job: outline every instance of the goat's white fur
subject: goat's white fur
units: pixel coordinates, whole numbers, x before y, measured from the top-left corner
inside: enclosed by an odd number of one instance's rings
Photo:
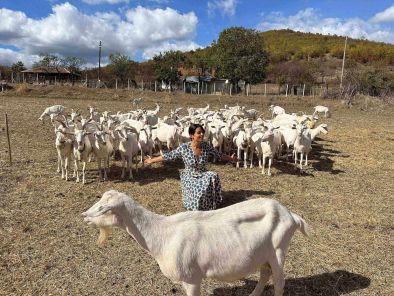
[[[218,210],[184,212],[169,216],[158,215],[147,210],[125,194],[112,190],[104,193],[101,199],[83,214],[87,223],[94,224],[100,228],[100,242],[103,243],[107,238],[109,228],[115,226],[125,229],[138,243],[156,259],[163,274],[174,282],[182,283],[188,296],[200,296],[200,286],[203,278],[213,278],[225,281],[233,281],[247,276],[257,270],[261,272],[260,280],[251,295],[260,295],[271,274],[274,281],[275,296],[282,296],[285,282],[283,269],[285,257],[293,234],[297,229],[307,235],[308,227],[305,221],[299,216],[291,212],[277,201],[264,198],[253,199]]]

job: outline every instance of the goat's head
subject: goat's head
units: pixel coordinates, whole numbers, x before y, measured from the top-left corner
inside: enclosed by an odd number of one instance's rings
[[[327,134],[328,133],[328,129],[327,124],[322,124],[318,127],[320,128],[320,132],[324,133],[322,134]]]
[[[122,222],[120,213],[122,208],[124,208],[124,203],[126,195],[114,190],[109,191],[105,192],[99,201],[86,211],[81,214],[84,216],[84,221],[91,225],[95,225],[100,229],[99,244],[103,244],[106,240],[109,234],[109,228],[112,227],[119,226]]]
[[[85,144],[84,137],[91,133],[89,133],[82,129],[75,129],[74,133],[75,137],[75,141],[77,145],[77,148],[80,152],[84,150],[85,146]]]
[[[105,146],[107,141],[106,137],[107,133],[105,131],[101,130],[98,130],[94,132],[94,134],[96,141],[100,144],[98,145],[102,145]]]
[[[303,124],[304,122],[301,123],[296,125],[297,135],[300,136],[301,136],[303,132],[308,128]]]

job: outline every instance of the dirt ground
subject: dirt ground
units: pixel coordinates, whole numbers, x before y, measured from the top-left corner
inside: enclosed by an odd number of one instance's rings
[[[97,246],[98,230],[85,224],[81,213],[95,203],[106,190],[115,189],[127,193],[144,206],[157,213],[170,215],[184,210],[181,202],[179,173],[182,163],[159,164],[137,171],[134,182],[120,180],[120,161],[112,161],[108,182],[98,182],[96,163],[88,163],[87,185],[62,180],[56,170],[56,156],[53,128],[49,123],[42,124],[36,120],[48,105],[63,104],[68,110],[80,108],[85,115],[88,104],[95,106],[101,111],[127,111],[132,109],[131,99],[143,97],[141,106],[153,109],[156,101],[162,106],[161,117],[176,106],[204,106],[208,102],[212,109],[237,103],[258,109],[269,118],[268,107],[272,102],[283,106],[288,112],[301,111],[312,113],[313,106],[320,104],[329,106],[333,117],[320,120],[328,124],[329,134],[320,136],[314,145],[309,166],[301,176],[292,164],[280,160],[274,164],[271,177],[261,175],[260,169],[237,169],[231,164],[210,164],[208,168],[219,173],[222,183],[225,206],[260,196],[276,199],[304,218],[314,230],[308,239],[299,232],[293,237],[285,266],[286,283],[284,295],[394,295],[394,225],[393,221],[394,173],[394,107],[384,105],[373,99],[358,99],[351,109],[337,101],[323,101],[317,98],[242,96],[223,97],[127,91],[50,88],[34,89],[27,88],[0,93],[0,211],[0,295],[179,295],[184,295],[183,289],[163,276],[153,258],[139,247],[125,232],[115,229],[105,247]],[[250,295],[258,279],[258,273],[230,284],[206,279],[202,286],[202,295],[233,296]],[[9,166],[7,139],[4,130],[4,113],[8,113],[13,164]],[[271,281],[263,295],[274,295]]]

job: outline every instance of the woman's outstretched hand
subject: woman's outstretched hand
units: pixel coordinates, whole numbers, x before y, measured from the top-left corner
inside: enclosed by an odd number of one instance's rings
[[[235,153],[234,153],[230,156],[230,160],[234,162],[238,161],[238,159]]]
[[[149,165],[151,165],[153,163],[152,158],[151,156],[147,155],[147,157],[144,161],[144,164]]]

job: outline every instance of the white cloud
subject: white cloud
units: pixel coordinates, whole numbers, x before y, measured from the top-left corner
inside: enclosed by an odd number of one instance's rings
[[[265,20],[258,25],[257,29],[265,31],[265,30],[280,29],[290,29],[296,31],[336,35],[347,36],[354,38],[364,38],[371,40],[390,43],[394,43],[394,31],[391,27],[386,27],[363,20],[359,18],[344,19],[336,18],[323,18],[314,8],[307,8],[292,16],[285,16],[279,12],[273,12],[265,16]]]
[[[179,50],[180,51],[188,51],[195,50],[199,48],[201,48],[201,46],[193,42],[182,42],[172,43],[166,42],[164,43],[163,43],[159,46],[145,49],[143,55],[144,59],[149,59],[153,58],[157,54],[172,50],[175,51]]]
[[[208,14],[210,15],[214,14],[215,11],[219,11],[222,15],[234,16],[236,11],[237,1],[238,0],[214,0],[212,1],[208,1]]]
[[[378,13],[370,20],[375,23],[386,22],[394,22],[394,5],[381,12]]]
[[[107,4],[112,4],[125,3],[129,3],[129,0],[82,0],[82,2],[92,5]]]
[[[71,4],[67,2],[63,4],[53,6],[51,14],[44,18],[37,20],[29,18],[23,13],[6,9],[0,9],[0,44],[11,45],[19,49],[19,52],[14,52],[15,56],[22,53],[25,57],[36,56],[41,52],[45,52],[67,56],[76,56],[84,58],[89,62],[96,63],[99,39],[103,45],[102,50],[103,56],[116,52],[129,55],[132,59],[135,54],[142,52],[142,57],[151,57],[153,52],[161,52],[164,48],[183,49],[200,47],[192,41],[195,36],[198,19],[193,12],[182,14],[170,8],[162,9],[150,9],[139,6],[120,14],[112,12],[98,13],[91,15],[84,14]],[[0,63],[2,63],[4,52],[0,56]]]
[[[32,55],[26,54],[22,52],[17,52],[13,50],[9,49],[0,48],[0,64],[3,65],[11,65],[17,62],[18,61],[23,61],[23,62],[25,66],[29,66],[31,65],[39,58],[38,55]]]

